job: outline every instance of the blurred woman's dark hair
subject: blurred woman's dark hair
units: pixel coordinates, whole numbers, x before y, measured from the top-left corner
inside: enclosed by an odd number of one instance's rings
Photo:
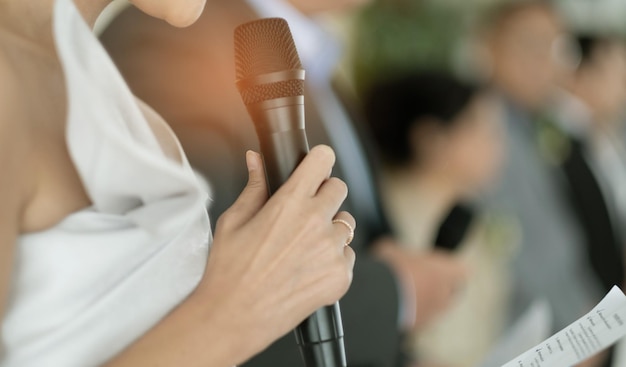
[[[434,122],[444,128],[452,128],[458,120],[457,118],[469,105],[483,87],[463,82],[448,74],[436,72],[419,72],[395,77],[374,83],[367,94],[364,102],[366,117],[369,126],[375,143],[385,163],[395,166],[405,165],[413,160],[415,151],[412,147],[411,133],[418,124],[428,121]]]

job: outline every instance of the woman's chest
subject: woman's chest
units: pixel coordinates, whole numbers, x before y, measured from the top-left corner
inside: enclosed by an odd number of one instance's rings
[[[38,65],[32,61],[23,67],[22,73],[24,102],[20,108],[25,139],[23,143],[28,145],[27,154],[24,158],[24,170],[29,170],[24,174],[28,177],[29,185],[33,189],[26,201],[21,229],[25,233],[42,230],[51,227],[71,213],[90,205],[90,201],[81,182],[68,151],[66,140],[67,101],[63,75],[60,67],[56,68],[50,65]]]

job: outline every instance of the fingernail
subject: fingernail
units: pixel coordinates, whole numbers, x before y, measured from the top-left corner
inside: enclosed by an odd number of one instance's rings
[[[255,171],[259,169],[259,167],[258,154],[251,150],[246,151],[246,159],[247,167],[249,171]]]

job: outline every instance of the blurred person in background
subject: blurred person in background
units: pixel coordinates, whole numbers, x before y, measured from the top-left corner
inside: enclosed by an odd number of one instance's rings
[[[513,263],[513,278],[511,320],[515,320],[537,298],[548,299],[553,311],[554,331],[559,330],[588,311],[601,297],[602,288],[587,258],[583,233],[574,213],[570,208],[562,184],[562,173],[550,161],[541,148],[542,138],[539,123],[545,110],[553,103],[557,84],[567,71],[561,49],[561,40],[565,30],[558,13],[545,1],[521,1],[504,5],[492,14],[486,36],[492,84],[500,94],[506,113],[506,163],[497,187],[490,199],[493,210],[514,217],[519,228],[520,246]]]
[[[626,234],[624,230],[626,220],[626,150],[620,131],[623,122],[626,100],[626,44],[622,38],[599,35],[580,35],[575,38],[576,55],[579,59],[577,67],[564,83],[564,88],[553,113],[555,127],[559,129],[561,142],[555,139],[551,152],[562,167],[569,184],[572,203],[585,231],[589,256],[595,271],[601,279],[604,290],[608,292],[612,286],[622,284],[624,280],[623,257]]]
[[[352,287],[341,303],[344,323],[346,350],[351,367],[407,366],[407,362],[397,360],[402,343],[402,334],[424,324],[447,307],[455,297],[452,291],[439,291],[455,289],[464,285],[465,273],[463,264],[454,257],[440,254],[415,254],[394,244],[379,206],[374,180],[358,135],[346,110],[337,97],[332,84],[333,72],[341,52],[341,45],[312,19],[318,14],[346,10],[358,5],[361,1],[267,0],[217,0],[208,4],[198,23],[189,29],[177,30],[150,18],[131,8],[119,15],[102,35],[102,40],[135,92],[150,103],[169,120],[189,155],[191,163],[209,178],[216,194],[214,215],[230,204],[238,187],[244,184],[243,151],[257,145],[253,126],[235,86],[233,32],[236,26],[259,17],[284,17],[289,23],[306,71],[307,130],[310,143],[324,142],[339,149],[334,173],[348,181],[351,190],[346,207],[354,208],[360,229],[352,245],[359,254]],[[291,366],[302,363],[293,336],[289,335],[246,364],[250,366]]]
[[[381,185],[385,207],[400,244],[409,251],[416,253],[432,251],[440,224],[456,203],[473,200],[493,180],[502,160],[502,149],[499,105],[492,94],[484,87],[462,82],[447,74],[431,72],[400,74],[373,84],[365,103],[367,120],[385,167]],[[483,222],[474,221],[467,232],[459,238],[459,248],[452,250],[472,269],[468,281],[460,288],[440,291],[458,293],[458,299],[449,311],[439,320],[432,320],[413,335],[412,352],[422,360],[451,367],[472,367],[482,362],[502,330],[507,303],[508,275],[507,251],[488,242]],[[435,253],[444,253],[447,249],[435,249]],[[469,228],[457,228],[461,232]]]
[[[575,52],[573,56],[577,57],[577,67],[564,83],[564,89],[553,114],[554,123],[548,124],[546,128],[554,128],[552,143],[546,149],[562,169],[567,180],[567,187],[573,210],[577,215],[584,231],[587,252],[594,271],[602,283],[603,291],[608,292],[614,285],[624,285],[624,257],[626,213],[626,149],[620,131],[623,121],[626,98],[626,45],[623,39],[615,36],[589,35],[580,35],[575,38]],[[610,358],[606,365],[610,365]]]

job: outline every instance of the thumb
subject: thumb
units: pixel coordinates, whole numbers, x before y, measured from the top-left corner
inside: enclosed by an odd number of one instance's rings
[[[248,181],[246,186],[238,198],[230,208],[226,211],[221,219],[226,222],[222,224],[231,227],[240,227],[251,219],[262,208],[269,198],[269,195],[263,163],[260,154],[249,150],[246,154],[246,160],[248,171]]]

